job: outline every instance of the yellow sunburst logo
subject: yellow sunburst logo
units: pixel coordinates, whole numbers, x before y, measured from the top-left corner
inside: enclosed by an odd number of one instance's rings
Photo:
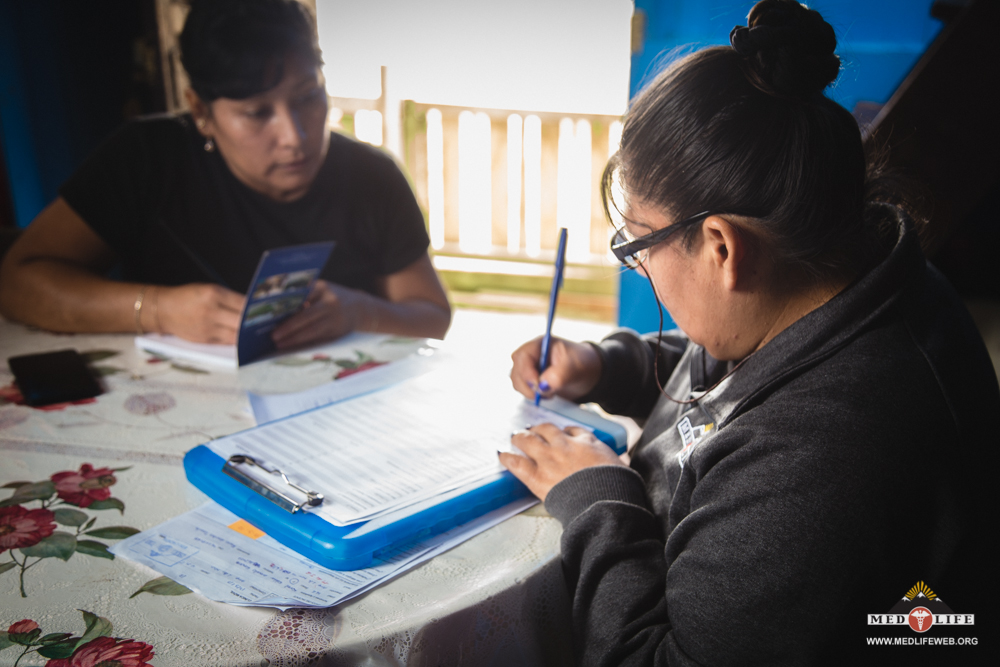
[[[937,597],[936,595],[924,582],[920,581],[905,594],[904,599],[911,601],[917,597],[921,592],[925,598],[929,600],[932,600]]]

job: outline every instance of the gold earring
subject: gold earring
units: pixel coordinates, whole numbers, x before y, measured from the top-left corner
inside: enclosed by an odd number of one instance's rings
[[[204,129],[206,125],[206,121],[204,118],[200,118],[196,120],[196,126],[200,129]]]
[[[215,150],[215,146],[214,141],[211,137],[207,137],[204,146],[204,150],[209,153],[213,152]]]

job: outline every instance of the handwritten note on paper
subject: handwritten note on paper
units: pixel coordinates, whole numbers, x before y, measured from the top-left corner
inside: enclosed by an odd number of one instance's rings
[[[523,499],[412,547],[372,567],[351,571],[335,571],[324,569],[265,535],[254,539],[230,527],[240,521],[234,514],[211,502],[151,529],[125,539],[110,549],[118,556],[146,565],[212,600],[236,605],[288,607],[329,607],[352,598],[415,566],[538,502],[533,499]]]
[[[478,387],[471,392],[465,384],[468,379],[444,368],[388,388],[217,440],[207,445],[224,459],[234,454],[248,454],[284,471],[300,486],[325,494],[326,500],[315,512],[331,523],[341,526],[363,522],[494,474],[503,469],[497,461],[496,450],[508,450],[511,432],[545,420],[561,427],[579,423],[544,409],[535,408],[507,386],[499,385],[499,390]]]

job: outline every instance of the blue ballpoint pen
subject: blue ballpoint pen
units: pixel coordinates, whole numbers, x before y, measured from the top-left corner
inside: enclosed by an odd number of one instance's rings
[[[551,333],[559,291],[562,284],[565,267],[565,259],[567,239],[567,228],[561,228],[555,263],[555,272],[552,283],[547,318],[546,330],[542,341],[541,354],[538,370],[540,374],[548,368],[550,353]],[[542,396],[536,387],[534,405],[538,406]]]

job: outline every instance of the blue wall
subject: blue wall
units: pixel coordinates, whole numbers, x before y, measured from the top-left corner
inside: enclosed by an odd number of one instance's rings
[[[941,29],[942,23],[930,17],[931,0],[827,0],[822,2],[807,2],[809,6],[821,12],[837,33],[838,43],[837,53],[842,61],[842,74],[826,92],[830,97],[850,110],[860,101],[885,103]],[[645,39],[642,51],[632,55],[630,92],[633,96],[674,58],[698,47],[729,43],[728,35],[734,25],[746,25],[746,16],[754,2],[706,2],[702,0],[635,0],[636,9],[646,14]],[[659,323],[648,281],[636,272],[622,273],[620,286],[619,324],[642,332],[655,331]],[[673,326],[666,317],[664,327]]]
[[[54,20],[49,2],[0,2],[0,127],[15,219],[20,227],[26,226],[49,200],[54,199],[58,184],[68,176],[72,167],[72,160],[68,150],[69,143],[59,86],[54,83],[60,80],[54,54],[46,37]]]
[[[98,3],[79,0],[0,0],[0,135],[15,221],[25,227],[43,207],[55,198],[62,183],[93,149],[129,116],[163,110],[162,83],[158,80],[154,3],[149,0],[102,0]]]

